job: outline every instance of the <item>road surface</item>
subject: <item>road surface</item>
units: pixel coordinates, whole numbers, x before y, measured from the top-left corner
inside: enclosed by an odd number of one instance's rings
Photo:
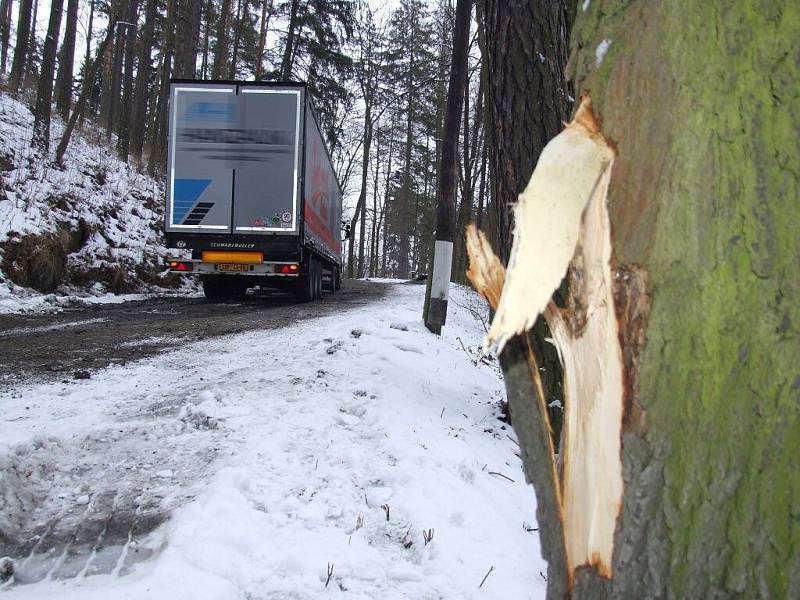
[[[195,341],[260,329],[275,329],[307,319],[324,316],[370,303],[384,296],[388,285],[369,281],[345,281],[341,290],[308,304],[297,304],[289,296],[277,294],[263,297],[251,296],[245,301],[225,303],[212,303],[200,298],[166,298],[66,309],[61,313],[46,315],[0,315],[0,390],[20,383],[91,376],[92,371],[114,364],[123,364]]]

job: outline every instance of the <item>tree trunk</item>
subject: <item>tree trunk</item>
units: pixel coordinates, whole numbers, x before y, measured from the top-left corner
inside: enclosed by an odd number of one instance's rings
[[[64,121],[68,119],[71,106],[75,49],[78,14],[78,0],[68,0],[64,40],[62,44],[59,57],[58,72],[56,80],[56,103],[57,111]]]
[[[229,71],[229,79],[236,79],[238,57],[241,40],[242,32],[244,26],[245,16],[247,13],[249,4],[248,0],[240,0],[237,7],[237,12],[232,55]]]
[[[12,6],[13,2],[10,0],[3,0],[0,3],[0,74],[4,75],[6,71],[8,52],[8,48],[10,44],[10,34]]]
[[[199,37],[199,19],[201,6],[199,2],[183,0],[175,7],[176,19],[174,74],[175,78],[194,78],[196,72],[197,48]]]
[[[529,3],[515,2],[511,8],[506,0],[485,0],[486,55],[487,67],[490,74],[488,94],[494,137],[489,160],[496,175],[496,191],[499,228],[499,253],[503,262],[507,263],[511,247],[513,224],[511,205],[522,191],[545,144],[561,130],[562,125],[568,118],[570,106],[564,73],[567,57],[565,11],[562,3],[545,0],[535,0]]]
[[[121,88],[121,100],[119,110],[117,136],[118,134],[117,147],[118,156],[121,160],[127,161],[130,149],[131,130],[135,122],[131,121],[131,115],[133,100],[134,61],[137,32],[137,26],[128,25],[125,30],[124,41],[124,67]],[[132,0],[129,5],[129,10],[125,20],[130,23],[138,23],[139,11],[139,0]]]
[[[490,223],[496,225],[497,250],[503,264],[508,263],[513,227],[513,207],[519,194],[524,188],[545,144],[560,131],[568,116],[571,104],[565,72],[567,58],[566,37],[570,29],[564,3],[544,0],[513,4],[512,10],[506,1],[486,0],[483,7],[485,60],[487,68],[487,106],[491,123],[489,156],[494,202]],[[545,404],[549,406],[555,447],[559,445],[561,410],[563,403],[563,378],[558,353],[548,340],[552,336],[544,320],[540,317],[526,344],[531,347],[542,375],[543,388],[546,395]],[[526,354],[521,351],[506,359],[526,360]]]
[[[481,229],[483,225],[483,217],[485,202],[484,198],[486,189],[486,175],[488,152],[488,145],[486,141],[484,141],[482,152],[480,171],[480,183],[477,209],[475,222],[478,229]]]
[[[470,18],[472,6],[471,0],[458,0],[456,5],[455,20],[453,32],[453,49],[445,115],[444,134],[440,171],[441,175],[438,185],[434,257],[430,278],[429,297],[424,317],[426,327],[438,335],[446,321],[453,253],[458,153],[458,142],[462,108],[468,96],[467,82]],[[468,114],[465,118],[468,126]],[[465,141],[465,152],[468,147]]]
[[[462,198],[459,206],[454,234],[453,270],[452,275],[453,280],[460,283],[466,283],[467,258],[466,253],[466,227],[471,222],[473,199],[472,165],[474,161],[470,139],[469,102],[469,86],[468,83],[465,87],[464,99],[463,132],[464,149],[462,153],[461,184]],[[473,139],[477,138],[477,131],[475,131]]]
[[[93,33],[93,25],[95,4],[95,0],[90,0],[88,22],[87,27],[86,48],[84,60],[84,65],[88,65],[91,58],[91,45]]]
[[[280,79],[283,81],[288,81],[291,79],[294,53],[295,39],[297,23],[297,15],[299,7],[299,0],[292,0],[290,12],[290,16],[287,34],[280,70]]]
[[[212,0],[207,0],[204,23],[203,24],[203,47],[201,65],[201,78],[204,79],[208,78],[209,68],[210,32],[214,5]]]
[[[258,52],[256,57],[255,74],[255,79],[260,80],[263,70],[264,55],[266,46],[266,41],[269,28],[269,22],[271,17],[273,0],[262,0],[262,7],[258,47]]]
[[[392,172],[394,147],[395,147],[395,123],[393,120],[389,129],[389,148],[388,159],[386,163],[386,171],[384,191],[382,202],[383,224],[383,232],[381,244],[381,277],[387,277],[387,247],[389,231],[389,220],[388,216],[389,200],[389,196]]]
[[[379,128],[376,134],[376,148],[374,164],[372,211],[371,233],[370,240],[370,254],[368,263],[369,267],[367,271],[369,277],[375,277],[377,266],[378,242],[379,229],[378,214],[378,198],[381,150],[382,130]]]
[[[46,155],[49,149],[51,112],[53,84],[57,46],[60,29],[63,4],[63,0],[51,0],[51,8],[47,32],[43,48],[43,53],[41,69],[34,112],[34,119],[32,139],[31,145]]]
[[[169,0],[166,18],[165,44],[163,49],[158,81],[157,103],[154,111],[151,129],[149,133],[150,137],[150,154],[148,166],[149,173],[153,176],[162,173],[166,166],[167,124],[167,115],[169,88],[169,81],[171,77],[175,38],[175,0]]]
[[[98,64],[104,55],[113,37],[113,33],[116,26],[116,21],[112,20],[109,24],[106,36],[97,49],[97,54],[94,60],[88,62],[84,71],[84,79],[79,96],[74,109],[66,126],[56,151],[56,162],[63,166],[63,160],[73,132],[78,120],[82,115],[90,97],[96,77]]]
[[[578,328],[562,349],[584,342],[598,305],[579,305],[593,287],[579,282],[607,270],[612,336],[590,361],[566,364],[565,377],[580,379],[595,364],[617,357],[622,386],[595,406],[573,404],[578,424],[591,409],[593,421],[602,421],[611,410],[623,416],[597,442],[620,447],[609,455],[620,462],[614,472],[602,468],[603,479],[618,477],[622,484],[613,521],[600,523],[589,513],[573,515],[612,531],[610,552],[587,563],[591,539],[565,573],[548,576],[549,598],[800,598],[800,435],[799,333],[800,245],[800,178],[791,165],[797,151],[800,84],[796,54],[797,6],[791,1],[746,0],[678,5],[650,0],[623,6],[610,0],[594,0],[578,16],[573,41],[576,88],[591,91],[595,113],[616,153],[600,208],[607,213],[602,242],[609,256],[598,263],[572,262],[567,315]],[[535,455],[533,431],[514,423],[532,443],[522,452],[526,470],[544,455]],[[565,514],[562,543],[573,544],[570,513],[557,510],[549,515],[551,524]],[[587,391],[580,383],[569,390],[566,438],[574,423],[569,398]],[[576,457],[566,453],[562,486],[567,492]],[[551,556],[559,535],[541,540],[543,554]],[[583,473],[598,472],[596,462],[588,460]],[[529,394],[518,405],[533,404]],[[515,263],[535,257],[515,256]]]
[[[30,42],[31,18],[33,0],[21,0],[19,7],[17,23],[17,35],[11,71],[9,78],[9,88],[12,93],[16,94],[19,92],[26,69],[26,63]]]
[[[364,263],[365,233],[367,182],[370,152],[373,132],[371,107],[372,109],[372,102],[371,91],[365,99],[366,107],[364,125],[365,128],[362,161],[362,166],[361,187],[355,215],[350,229],[354,231],[356,219],[360,220],[359,233],[358,267],[356,276],[360,278],[364,276],[363,267]],[[353,278],[353,268],[352,245],[348,263],[348,276]]]
[[[220,79],[223,75],[223,69],[227,63],[228,51],[228,26],[231,0],[222,0],[216,35],[216,45],[213,64],[211,74],[211,79]]]
[[[400,192],[396,197],[399,205],[398,209],[399,213],[399,248],[396,277],[402,279],[407,279],[409,274],[410,233],[411,189],[412,180],[411,173],[411,160],[413,141],[413,125],[414,93],[413,82],[414,54],[412,50],[410,61],[410,68],[407,77],[406,133],[404,162],[403,183]]]
[[[24,84],[26,88],[31,89],[36,85],[38,78],[34,59],[37,53],[37,39],[36,35],[37,23],[38,0],[33,0],[31,21],[30,26],[30,38],[28,46],[28,55],[26,59],[26,65],[24,77]]]
[[[137,64],[137,72],[133,88],[134,96],[129,119],[130,123],[138,125],[131,128],[131,152],[137,164],[141,164],[145,135],[145,126],[147,115],[147,103],[150,86],[150,77],[152,72],[151,55],[153,44],[154,29],[157,12],[157,0],[147,0],[145,11],[144,28],[140,40]]]

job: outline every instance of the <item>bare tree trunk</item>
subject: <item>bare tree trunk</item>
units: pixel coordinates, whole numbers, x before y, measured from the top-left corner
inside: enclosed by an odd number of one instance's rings
[[[239,0],[237,8],[237,12],[232,55],[229,72],[229,79],[236,79],[238,57],[241,40],[242,30],[244,26],[245,15],[247,14],[249,0]]]
[[[150,86],[150,76],[152,72],[151,58],[155,21],[157,14],[157,0],[147,0],[145,11],[144,27],[140,41],[137,64],[137,70],[135,82],[133,87],[134,96],[129,119],[130,123],[136,124],[131,131],[131,152],[137,164],[141,164],[146,129],[144,125],[147,117],[147,103]]]
[[[30,28],[30,39],[28,47],[28,56],[26,60],[26,66],[25,73],[23,77],[24,85],[27,89],[32,89],[37,85],[38,77],[34,60],[37,54],[37,38],[36,34],[37,24],[38,0],[33,0],[32,13]]]
[[[381,266],[381,276],[385,278],[387,275],[387,246],[389,231],[389,220],[387,216],[391,180],[393,160],[395,124],[393,120],[389,130],[390,139],[389,142],[389,153],[388,157],[384,190],[384,194],[382,203],[383,221],[383,225],[384,229],[382,239]]]
[[[127,24],[124,39],[124,68],[121,89],[121,103],[119,113],[117,135],[118,133],[117,149],[118,155],[121,160],[127,161],[130,149],[131,131],[132,126],[131,115],[133,100],[134,59],[137,34],[137,26]],[[126,21],[133,24],[138,24],[139,10],[139,0],[131,0],[129,7],[129,11],[126,17]]]
[[[482,149],[482,154],[480,170],[480,183],[478,203],[475,222],[478,229],[481,229],[483,225],[484,206],[485,202],[484,200],[486,188],[486,176],[488,153],[488,144],[485,139]]]
[[[93,33],[93,27],[95,4],[95,0],[90,0],[88,21],[87,26],[86,49],[84,60],[84,64],[87,66],[91,58],[91,44]]]
[[[78,0],[68,0],[64,39],[59,56],[58,73],[56,80],[56,107],[59,114],[65,122],[68,118],[71,107],[75,48],[78,14]]]
[[[0,3],[0,74],[5,75],[7,65],[8,49],[10,45],[10,40],[11,16],[12,12],[11,8],[13,3],[11,0],[3,0]]]
[[[464,149],[462,154],[461,183],[462,198],[459,205],[454,236],[453,270],[452,275],[453,280],[460,283],[466,283],[467,258],[466,253],[466,227],[470,223],[472,215],[473,194],[472,183],[472,165],[474,158],[471,152],[469,110],[469,82],[466,83],[464,98],[463,135]],[[473,140],[478,136],[476,130]]]
[[[376,135],[376,150],[374,163],[375,169],[373,179],[372,221],[371,225],[370,254],[368,264],[369,264],[368,273],[370,277],[375,277],[377,264],[378,242],[379,225],[378,224],[378,196],[381,149],[381,131],[379,128]]]
[[[213,9],[213,0],[208,0],[206,5],[205,18],[203,25],[203,48],[201,64],[201,78],[204,79],[208,78],[209,66],[210,33],[211,28]]]
[[[47,32],[43,48],[43,54],[41,70],[34,112],[33,132],[31,145],[46,155],[49,149],[53,79],[58,39],[60,28],[63,4],[63,0],[51,0],[51,8]]]
[[[462,107],[464,102],[468,102],[467,75],[470,19],[472,4],[472,0],[457,0],[454,25],[452,61],[449,81],[441,164],[441,176],[438,187],[434,257],[429,294],[429,300],[426,304],[428,310],[424,316],[426,327],[437,334],[441,332],[441,328],[446,322],[454,237],[458,144]],[[468,113],[464,132],[468,132]],[[465,153],[469,145],[465,139]]]
[[[183,0],[175,7],[176,21],[174,71],[174,76],[178,78],[194,78],[196,70],[197,54],[197,48],[199,37],[199,21],[201,4],[195,1]]]
[[[19,92],[26,69],[26,64],[30,43],[30,36],[33,0],[21,0],[20,2],[17,23],[17,36],[9,82],[9,88],[12,93],[16,94]]]
[[[510,253],[513,224],[511,206],[522,191],[544,145],[561,130],[562,125],[568,118],[570,105],[564,69],[567,61],[566,18],[563,3],[538,0],[527,3],[514,3],[512,9],[505,0],[485,0],[486,55],[487,67],[490,74],[488,94],[494,137],[490,159],[495,176],[500,245],[498,249],[501,258],[506,264]],[[530,100],[535,92],[535,102]]]
[[[84,71],[84,80],[81,88],[81,92],[63,134],[56,151],[56,163],[63,165],[63,159],[71,138],[72,133],[87,104],[93,88],[97,73],[97,67],[112,39],[114,31],[116,27],[116,21],[112,20],[109,24],[106,36],[97,49],[97,54],[94,60],[88,62]]]
[[[154,176],[163,172],[166,166],[167,122],[167,115],[169,88],[169,82],[171,77],[175,37],[175,0],[169,0],[166,21],[166,38],[159,73],[157,103],[154,113],[151,140],[151,149],[148,166],[149,173]]]
[[[299,7],[299,0],[292,0],[289,23],[282,61],[280,69],[280,79],[287,82],[291,79],[295,46],[295,39],[297,23],[297,15]]]
[[[263,71],[264,55],[266,46],[266,42],[272,10],[273,0],[262,0],[262,8],[260,24],[260,29],[258,47],[258,53],[256,58],[255,73],[255,79],[259,80]]]
[[[220,79],[223,75],[223,70],[228,60],[228,24],[230,20],[230,8],[231,0],[222,0],[220,14],[218,17],[218,25],[216,33],[216,45],[211,75],[211,79]]]

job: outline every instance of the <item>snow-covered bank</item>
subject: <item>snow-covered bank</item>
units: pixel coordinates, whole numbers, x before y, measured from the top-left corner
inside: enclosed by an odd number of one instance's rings
[[[0,248],[0,312],[58,310],[67,297],[101,298],[123,293],[157,293],[178,283],[162,272],[166,254],[162,232],[162,184],[120,161],[102,139],[89,140],[83,135],[74,135],[66,155],[64,169],[57,167],[51,159],[38,156],[30,147],[33,117],[27,106],[4,93],[0,93]],[[52,145],[57,144],[64,124],[55,117],[51,129]]]
[[[533,489],[525,485],[511,430],[496,418],[503,387],[495,366],[477,360],[487,308],[470,291],[456,287],[443,338],[430,335],[419,322],[424,285],[394,285],[385,300],[336,316],[301,322],[276,331],[249,333],[193,344],[183,350],[98,373],[90,380],[17,388],[0,396],[0,460],[29,475],[16,485],[31,486],[32,503],[33,519],[50,522],[89,515],[112,491],[119,494],[111,504],[119,514],[159,500],[173,515],[136,547],[69,553],[54,556],[48,569],[52,581],[6,586],[9,598],[323,598],[544,598],[543,570],[536,534],[522,527],[535,521]],[[136,549],[153,557],[132,564],[128,558]],[[20,579],[33,563],[17,560]],[[422,532],[433,534],[427,545]]]

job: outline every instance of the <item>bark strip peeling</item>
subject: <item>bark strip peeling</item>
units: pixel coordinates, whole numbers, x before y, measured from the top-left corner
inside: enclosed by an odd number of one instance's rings
[[[530,329],[543,311],[562,280],[573,257],[578,243],[583,214],[604,173],[610,169],[615,153],[612,147],[603,137],[592,111],[590,98],[583,96],[574,119],[544,148],[528,185],[521,195],[515,209],[514,240],[509,261],[508,272],[499,306],[486,340],[486,347],[496,347],[499,352],[508,339]]]
[[[604,138],[592,111],[590,98],[584,97],[573,121],[546,146],[528,185],[515,209],[514,243],[507,273],[503,282],[500,262],[494,260],[472,230],[470,280],[498,309],[486,340],[486,346],[501,349],[508,340],[532,328],[540,312],[545,314],[564,368],[565,407],[563,472],[559,497],[570,588],[576,568],[590,566],[602,577],[611,577],[615,525],[621,509],[623,489],[621,454],[621,434],[625,395],[624,366],[614,299],[613,251],[606,196],[615,154],[613,146]],[[568,307],[560,310],[549,300],[569,268],[570,282]],[[498,302],[495,291],[501,281],[503,290]]]

